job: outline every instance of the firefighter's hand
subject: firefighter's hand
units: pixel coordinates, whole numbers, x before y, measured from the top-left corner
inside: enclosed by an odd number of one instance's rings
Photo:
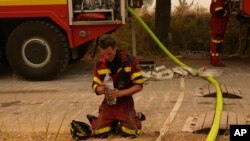
[[[112,90],[108,93],[108,97],[112,99],[119,97],[119,90],[118,89],[114,89]]]
[[[101,86],[97,86],[96,90],[97,94],[102,95],[100,94],[104,94],[108,92],[108,87],[104,85],[99,85]]]

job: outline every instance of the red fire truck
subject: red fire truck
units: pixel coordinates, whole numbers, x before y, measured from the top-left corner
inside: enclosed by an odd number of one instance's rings
[[[14,71],[28,80],[49,80],[53,79],[63,72],[67,66],[70,60],[80,59],[87,50],[90,42],[99,36],[113,31],[123,24],[125,24],[127,15],[126,8],[127,6],[134,7],[140,7],[142,4],[142,0],[0,0],[0,51],[2,60],[6,60]]]
[[[250,0],[242,0],[241,3],[241,10],[242,14],[246,16],[250,16]]]

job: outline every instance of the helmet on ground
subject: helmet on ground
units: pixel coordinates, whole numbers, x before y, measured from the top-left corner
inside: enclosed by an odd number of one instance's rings
[[[87,124],[83,122],[72,120],[71,124],[69,125],[71,125],[71,129],[70,130],[72,138],[77,141],[80,140],[85,139],[89,137],[90,137],[90,136],[92,132],[91,127]]]

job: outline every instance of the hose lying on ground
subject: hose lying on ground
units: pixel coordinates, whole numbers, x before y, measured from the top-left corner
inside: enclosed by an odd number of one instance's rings
[[[214,118],[212,126],[206,139],[206,141],[215,141],[219,130],[221,115],[223,108],[223,102],[222,93],[219,84],[213,77],[209,76],[204,76],[203,78],[207,79],[210,82],[215,85],[217,93],[215,117]],[[178,65],[184,68],[192,68],[182,62],[171,53],[159,40],[151,30],[145,23],[136,13],[133,9],[128,7],[128,9],[129,13],[135,17],[135,18],[142,26],[150,36],[162,50],[166,55]],[[195,74],[195,72],[197,70],[192,69]]]

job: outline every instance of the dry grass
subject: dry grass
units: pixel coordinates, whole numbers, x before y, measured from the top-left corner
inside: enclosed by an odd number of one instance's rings
[[[164,140],[171,141],[205,141],[207,136],[208,135],[203,134],[199,134],[185,133],[170,133],[172,134],[167,134],[164,139]],[[229,136],[218,136],[217,139],[217,141],[227,141],[229,140]]]
[[[15,132],[0,132],[0,140],[3,141],[55,141],[56,135],[57,137],[57,133],[49,133],[46,138],[46,134],[45,132],[33,133],[34,132],[30,133],[20,133],[22,134]],[[63,141],[68,141],[72,140],[70,134],[68,133],[62,133],[58,134],[60,136],[60,138],[56,140],[60,141],[58,140]]]
[[[0,140],[3,141],[55,141],[56,133],[50,133],[46,139],[45,134],[46,133],[42,132],[36,133],[35,135],[32,133],[24,133],[20,135],[17,133],[8,133],[0,132]],[[165,141],[202,141],[206,140],[207,135],[203,134],[199,134],[185,133],[181,132],[179,133],[171,133],[166,135],[162,140]],[[110,136],[109,138],[105,139],[99,139],[91,138],[88,140],[95,141],[101,141],[99,140],[106,141],[111,141],[109,140],[116,141],[125,141],[129,140],[138,141],[152,141],[156,139],[158,135],[159,134],[155,133],[151,132],[153,133],[144,133],[139,137],[135,139],[121,138],[123,137],[117,136]],[[60,136],[59,141],[72,141],[71,136],[69,133],[60,133],[59,136]],[[229,136],[218,136],[217,139],[217,141],[227,141],[229,140]]]

